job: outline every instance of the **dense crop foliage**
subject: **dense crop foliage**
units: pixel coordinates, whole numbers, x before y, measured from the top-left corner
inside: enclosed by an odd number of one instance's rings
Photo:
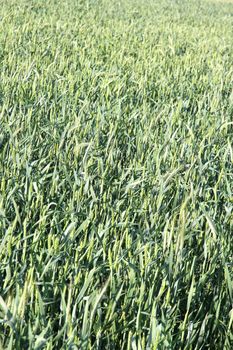
[[[233,5],[232,1],[119,0],[8,0],[1,2],[0,15],[0,319],[0,348],[7,349],[172,349],[232,349],[233,297],[233,98]]]

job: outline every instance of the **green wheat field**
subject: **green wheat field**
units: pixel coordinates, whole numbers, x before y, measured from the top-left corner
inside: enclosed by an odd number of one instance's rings
[[[0,0],[0,350],[29,350],[90,350],[229,350],[233,349],[233,1],[209,0]]]

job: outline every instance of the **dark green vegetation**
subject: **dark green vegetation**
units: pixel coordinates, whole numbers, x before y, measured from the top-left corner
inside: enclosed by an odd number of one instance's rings
[[[221,2],[128,0],[115,1],[41,0],[8,0],[1,3],[0,14],[0,303],[0,348],[7,349],[162,349],[231,349],[233,312],[232,258],[233,244],[233,4]]]

